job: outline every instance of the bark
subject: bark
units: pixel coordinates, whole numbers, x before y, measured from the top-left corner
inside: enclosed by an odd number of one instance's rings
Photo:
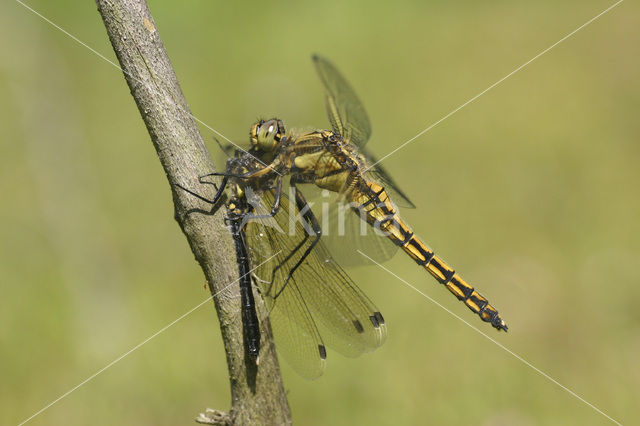
[[[196,259],[202,268],[212,294],[219,319],[229,372],[232,406],[228,413],[210,409],[195,420],[215,424],[287,424],[291,422],[289,409],[281,378],[264,304],[258,303],[259,316],[266,319],[261,323],[263,344],[261,349],[259,369],[246,358],[243,341],[237,281],[238,272],[232,238],[224,222],[225,209],[221,208],[211,214],[211,207],[176,187],[176,183],[212,198],[214,186],[199,184],[198,177],[215,170],[194,118],[191,114],[152,17],[144,0],[95,0],[126,81],[150,135],[171,189],[175,208],[175,217],[186,237]],[[230,283],[236,283],[225,290]]]

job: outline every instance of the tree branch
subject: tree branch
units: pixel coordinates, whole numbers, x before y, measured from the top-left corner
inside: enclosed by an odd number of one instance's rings
[[[251,363],[247,367],[240,315],[240,302],[237,285],[225,288],[239,279],[232,238],[224,223],[224,211],[218,211],[214,214],[201,214],[196,212],[209,211],[210,207],[175,187],[177,183],[188,188],[197,188],[207,196],[213,196],[213,185],[200,185],[197,177],[213,171],[214,167],[178,82],[151,15],[144,0],[95,0],[128,85],[150,135],[169,182],[175,206],[175,217],[184,233],[196,258],[203,270],[213,296],[220,323],[230,376],[232,405],[230,414],[209,410],[196,420],[216,424],[287,424],[291,422],[289,410],[267,319],[261,322],[262,340],[259,369]],[[262,305],[258,303],[260,318],[267,318]]]

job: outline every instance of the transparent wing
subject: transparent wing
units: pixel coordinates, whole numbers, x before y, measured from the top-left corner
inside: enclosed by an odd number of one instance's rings
[[[358,253],[358,249],[377,262],[385,262],[397,253],[398,247],[389,240],[387,236],[377,233],[373,227],[360,218],[359,211],[355,210],[344,204],[344,199],[340,195],[321,189],[314,185],[300,185],[310,205],[312,205],[322,228],[322,240],[331,255],[343,266],[371,265],[371,261]]]
[[[375,165],[368,172],[389,192],[390,196],[399,207],[415,208],[415,206],[395,183],[384,169],[364,147],[371,135],[371,125],[367,114],[361,102],[350,85],[333,65],[327,60],[317,55],[313,55],[313,61],[325,89],[327,113],[331,124],[334,131],[342,136],[346,140],[354,144],[360,148],[360,153],[367,159],[369,164]]]
[[[407,208],[414,208],[416,207],[412,201],[408,197],[405,192],[401,190],[391,177],[376,159],[368,150],[361,148],[358,152],[365,157],[367,164],[373,166],[366,166],[370,167],[367,172],[370,177],[384,187],[390,198],[398,207]]]
[[[376,307],[331,257],[321,241],[306,256],[288,280],[289,273],[304,256],[305,251],[311,247],[312,240],[301,221],[295,219],[300,217],[295,204],[283,195],[278,213],[272,221],[250,221],[245,229],[250,256],[254,265],[259,265],[275,253],[275,258],[256,269],[255,277],[264,300],[269,308],[277,348],[294,369],[303,376],[312,379],[321,375],[325,364],[324,343],[347,356],[356,356],[379,347],[386,338],[386,326]],[[272,206],[274,193],[268,191],[263,196],[264,206]]]
[[[312,58],[316,69],[323,84],[325,90],[327,113],[331,124],[334,131],[342,136],[345,140],[354,144],[359,147],[363,147],[369,139],[371,134],[371,127],[369,119],[364,107],[350,85],[332,64],[327,60],[315,54]]]

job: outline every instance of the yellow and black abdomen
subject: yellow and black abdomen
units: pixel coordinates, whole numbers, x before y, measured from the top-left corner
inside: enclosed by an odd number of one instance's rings
[[[366,218],[367,222],[381,231],[412,258],[416,263],[424,267],[436,280],[442,284],[471,310],[480,316],[483,321],[489,322],[498,330],[507,330],[507,325],[494,307],[489,304],[488,300],[479,293],[463,279],[412,232],[410,228],[401,220],[384,189],[379,185],[373,182],[365,182],[367,190],[352,193],[351,201],[360,206],[361,214]]]

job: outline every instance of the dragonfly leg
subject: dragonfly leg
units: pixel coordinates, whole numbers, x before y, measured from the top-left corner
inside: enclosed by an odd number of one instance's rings
[[[275,216],[279,210],[282,191],[283,178],[280,175],[276,180],[275,194],[275,198],[269,214],[246,214],[244,217],[245,223],[250,220],[257,219],[266,219],[271,218]]]
[[[279,176],[276,180],[275,198],[274,203],[271,210],[271,217],[275,216],[279,210],[282,191],[283,177]]]
[[[315,247],[319,241],[322,235],[322,229],[317,219],[311,210],[309,205],[306,200],[293,182],[292,185],[295,191],[296,204],[298,209],[301,213],[307,224],[311,226],[314,238],[309,246],[291,269],[282,287],[275,296],[274,299],[278,297],[286,287],[289,281],[298,267],[300,266]],[[307,237],[304,238],[303,242],[305,242]],[[307,233],[308,237],[310,234],[308,231]]]
[[[309,237],[309,233],[305,231],[304,237],[287,255],[273,270],[271,274],[271,282],[273,282],[275,278],[276,273],[294,256],[307,241]],[[298,191],[294,181],[293,176],[290,181],[292,186],[296,192]],[[282,290],[277,292],[280,294]]]
[[[174,184],[183,190],[199,199],[212,205],[217,204],[221,197],[228,182],[229,177],[225,176],[222,181],[220,186],[217,190],[216,194],[215,194],[213,199],[210,200],[203,196],[186,188],[179,184]]]
[[[268,175],[272,172],[277,173],[280,177],[281,175],[275,171],[275,167],[270,164],[258,170],[240,174],[236,174],[225,172],[215,172],[206,174],[199,177],[201,179],[211,176],[218,176],[229,177],[246,180],[254,179],[263,177]]]

